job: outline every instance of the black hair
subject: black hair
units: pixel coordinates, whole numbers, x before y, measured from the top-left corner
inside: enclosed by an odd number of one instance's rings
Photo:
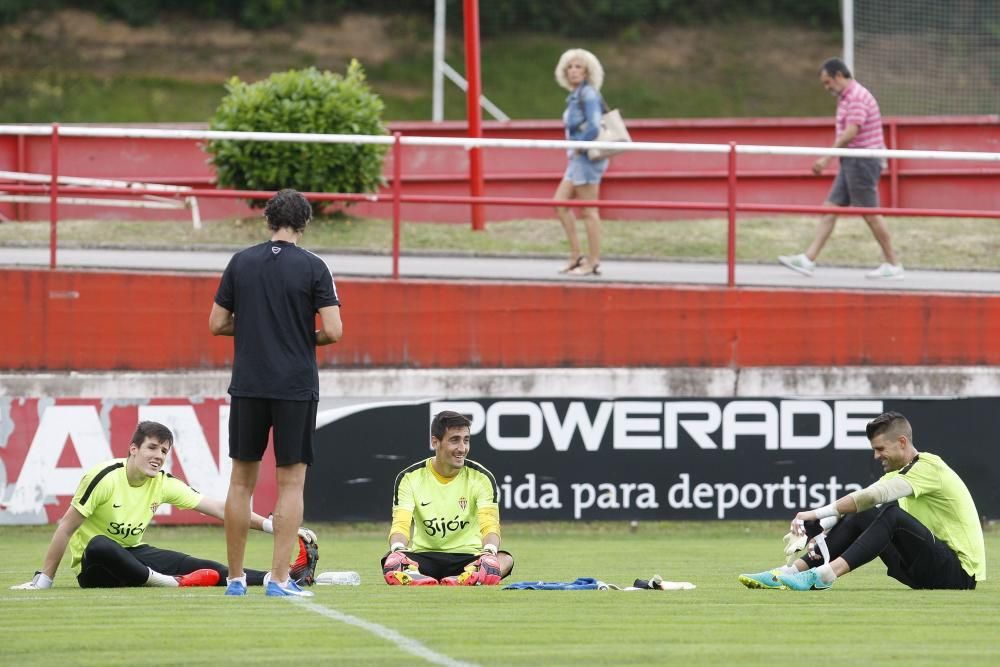
[[[905,416],[898,412],[890,411],[880,415],[867,424],[866,429],[866,435],[870,441],[879,436],[884,434],[893,438],[899,435],[905,435],[908,439],[912,441],[912,428],[909,422]]]
[[[173,434],[169,428],[160,423],[151,421],[143,421],[138,423],[136,430],[131,439],[131,444],[139,446],[149,437],[161,443],[173,446]]]
[[[850,70],[842,59],[834,57],[826,60],[822,65],[819,71],[821,73],[825,72],[829,77],[835,77],[837,73],[841,73],[846,78],[851,79],[852,75]]]
[[[270,230],[276,231],[282,228],[289,228],[298,233],[303,231],[311,219],[312,215],[312,209],[307,199],[300,193],[293,189],[283,189],[275,194],[266,204],[264,214]]]
[[[466,427],[471,427],[471,421],[465,416],[459,413],[452,411],[443,411],[435,415],[432,421],[431,428],[431,436],[440,441],[443,439],[448,430],[455,428]]]

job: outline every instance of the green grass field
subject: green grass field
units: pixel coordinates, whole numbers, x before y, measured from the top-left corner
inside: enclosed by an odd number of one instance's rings
[[[361,587],[317,586],[311,603],[265,598],[257,588],[245,599],[224,598],[221,589],[80,590],[65,562],[51,591],[8,591],[8,587],[27,580],[39,564],[53,527],[0,527],[0,662],[7,665],[50,664],[326,664],[637,665],[668,664],[785,665],[995,665],[999,663],[1000,588],[990,579],[973,592],[913,591],[886,577],[878,561],[838,581],[831,591],[803,593],[746,590],[735,580],[738,572],[762,570],[780,562],[782,523],[712,523],[643,523],[633,532],[624,524],[508,524],[503,545],[518,558],[512,580],[567,580],[586,575],[623,586],[658,572],[668,579],[694,582],[698,590],[671,592],[568,592],[504,591],[497,588],[390,588],[383,583],[377,563],[386,545],[383,526],[318,526],[321,548],[320,571],[354,569],[362,574]],[[224,539],[221,527],[156,528],[149,535],[152,544],[224,560]],[[270,540],[255,533],[248,550],[249,566],[268,561]],[[1000,532],[986,532],[990,575],[1000,573]]]
[[[267,239],[266,227],[260,219],[207,221],[201,230],[194,230],[190,222],[64,221],[58,224],[60,248],[89,247],[235,250]],[[566,252],[565,236],[553,213],[552,218],[489,223],[483,232],[472,232],[466,224],[403,223],[401,243],[403,253],[428,253],[563,258]],[[889,220],[895,246],[906,268],[982,270],[1000,270],[1000,248],[994,220],[958,219],[894,218]],[[636,221],[605,221],[602,248],[605,259],[628,258],[725,262],[727,221],[716,220],[656,222]],[[799,252],[811,241],[817,218],[806,216],[773,216],[740,220],[737,232],[737,258],[739,262],[774,263],[777,255]],[[317,219],[309,228],[302,244],[311,250],[323,252],[356,252],[389,254],[391,246],[391,223],[385,220],[343,217]],[[868,266],[880,262],[879,249],[861,218],[847,217],[840,221],[821,258],[825,265]],[[48,222],[0,223],[0,245],[47,246],[50,232]]]

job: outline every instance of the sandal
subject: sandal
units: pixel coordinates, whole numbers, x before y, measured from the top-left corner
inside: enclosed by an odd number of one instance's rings
[[[567,273],[581,276],[592,275],[598,276],[601,275],[600,267],[599,263],[591,265],[589,262],[582,262],[582,263]]]
[[[581,266],[586,260],[585,256],[582,255],[577,257],[577,259],[559,271],[560,274],[567,274],[572,272]]]

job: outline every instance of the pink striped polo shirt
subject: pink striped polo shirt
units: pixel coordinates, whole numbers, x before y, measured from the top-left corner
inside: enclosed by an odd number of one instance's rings
[[[873,95],[857,81],[853,81],[839,94],[836,115],[836,130],[837,136],[844,132],[847,126],[853,124],[859,127],[858,133],[846,147],[851,148],[885,148],[884,138],[880,110],[877,102]]]

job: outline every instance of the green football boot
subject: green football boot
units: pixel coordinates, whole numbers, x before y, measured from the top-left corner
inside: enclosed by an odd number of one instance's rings
[[[780,569],[773,569],[773,570],[750,574],[740,574],[738,578],[739,582],[748,588],[755,589],[772,589],[779,590],[784,587],[779,579]]]

